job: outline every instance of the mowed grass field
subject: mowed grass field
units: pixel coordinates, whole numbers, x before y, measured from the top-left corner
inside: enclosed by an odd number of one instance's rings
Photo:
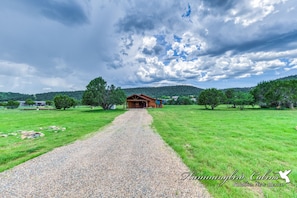
[[[297,131],[295,127],[297,126],[297,110],[273,110],[251,109],[240,110],[228,108],[222,105],[214,110],[204,110],[203,106],[194,105],[192,106],[166,106],[161,109],[149,109],[149,113],[153,116],[153,127],[172,148],[177,152],[185,163],[196,177],[186,178],[187,174],[181,175],[180,179],[197,179],[198,176],[231,176],[236,170],[235,176],[244,176],[244,179],[233,180],[229,180],[222,184],[222,180],[200,180],[214,197],[282,197],[284,198],[297,197]],[[278,171],[292,170],[289,175],[290,183],[286,183],[280,176]]]
[[[1,172],[34,157],[38,156],[53,149],[70,143],[78,139],[83,139],[86,135],[97,131],[102,127],[112,122],[115,117],[125,112],[124,110],[115,110],[105,111],[101,109],[94,109],[92,110],[88,107],[79,107],[74,109],[62,110],[44,110],[40,111],[34,110],[30,111],[20,110],[8,110],[0,109],[0,172]],[[45,134],[45,136],[34,139],[26,139],[22,140],[20,132],[24,130],[29,131],[33,130],[37,132],[41,132]],[[65,131],[59,130],[55,131],[50,129],[49,126],[56,126],[67,129]],[[1,137],[1,135],[9,135],[6,137]]]

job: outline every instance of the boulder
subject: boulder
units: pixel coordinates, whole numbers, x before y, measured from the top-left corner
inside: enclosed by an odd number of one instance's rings
[[[42,137],[44,136],[44,134],[40,132],[30,131],[22,131],[21,134],[21,139],[32,139]]]
[[[51,126],[50,125],[49,130],[56,132],[60,131],[64,131],[67,129],[64,127],[55,126]]]
[[[9,136],[6,134],[0,134],[0,137],[4,137],[4,138]]]

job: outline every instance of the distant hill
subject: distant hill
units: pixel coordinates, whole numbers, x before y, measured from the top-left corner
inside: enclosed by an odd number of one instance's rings
[[[277,79],[275,80],[296,80],[297,79],[297,75],[293,75],[291,76],[285,77]]]
[[[77,100],[81,100],[83,95],[84,91],[66,91],[62,92],[55,92],[41,93],[34,95],[36,96],[36,100],[39,101],[53,100],[53,98],[57,95],[68,95],[68,96]]]
[[[129,96],[133,94],[144,94],[148,95],[152,97],[171,96],[177,96],[194,95],[198,95],[203,89],[198,88],[193,86],[182,85],[178,85],[176,86],[152,87],[147,87],[131,88],[123,89],[124,93],[125,91],[126,96]],[[24,101],[29,98],[38,101],[54,100],[52,99],[57,95],[67,95],[77,100],[81,100],[83,95],[84,91],[66,91],[64,92],[55,92],[41,93],[33,95],[5,92],[0,92],[0,101],[15,100],[22,100]]]
[[[286,77],[280,78],[273,80],[270,81],[276,81],[291,80],[297,80],[297,75],[290,75],[292,76],[288,76]],[[230,88],[230,89],[234,89],[232,90],[236,91],[249,92],[250,90],[254,88],[255,87],[246,87],[244,88]],[[228,89],[222,89],[222,91],[225,91],[229,89],[229,87]]]
[[[6,92],[0,92],[0,101],[6,101],[11,100],[20,101],[25,99],[23,98],[27,99],[29,98],[33,99],[34,97],[33,95],[25,94],[18,93]]]
[[[133,94],[144,94],[148,95],[152,97],[171,96],[179,95],[177,96],[186,95],[198,95],[202,89],[193,86],[179,85],[178,86],[174,86],[154,87],[149,87],[129,88],[123,89],[124,93],[125,92],[126,96],[129,96]],[[36,100],[40,100],[42,101],[47,100],[51,100],[57,95],[67,95],[77,100],[81,100],[83,95],[84,91],[74,91],[70,92],[53,92],[36,94]]]
[[[231,89],[232,89],[236,92],[247,92],[252,91],[250,90],[254,88],[252,87],[247,87],[243,88],[234,88],[220,89],[225,92],[226,90]]]
[[[159,98],[162,96],[181,96],[194,95],[198,95],[203,89],[192,86],[184,85],[178,85],[174,86],[151,87],[128,88],[123,89],[127,97],[133,94],[145,94],[150,96]],[[0,101],[17,100],[22,100],[24,101],[29,98],[33,100],[40,101],[52,100],[57,95],[67,95],[77,100],[81,100],[83,95],[84,91],[65,91],[63,92],[54,92],[34,94],[34,95],[16,93],[6,92],[0,92]],[[245,88],[230,88],[236,91],[248,92],[254,87],[247,87]],[[286,77],[277,79],[275,80],[288,80],[297,79],[297,75],[294,75]],[[228,89],[222,89],[222,91],[226,91]]]
[[[128,96],[134,94],[143,94],[148,95],[152,97],[158,97],[158,98],[162,96],[181,96],[194,95],[198,95],[203,89],[192,86],[184,85],[175,85],[177,86],[173,86],[153,87],[147,87],[133,88],[123,89],[126,95]]]

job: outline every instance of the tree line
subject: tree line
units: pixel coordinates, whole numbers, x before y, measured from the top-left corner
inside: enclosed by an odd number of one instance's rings
[[[263,108],[270,107],[285,108],[283,107],[292,108],[296,105],[297,97],[297,80],[279,80],[277,81],[263,82],[258,84],[256,88],[251,91],[252,95],[253,95],[256,102]]]
[[[249,91],[248,92],[237,89],[227,89],[223,91],[215,88],[206,89],[197,93],[196,101],[187,96],[181,96],[175,100],[166,100],[167,104],[180,105],[188,105],[195,104],[204,105],[206,109],[213,109],[221,104],[226,104],[230,107],[243,109],[247,105],[258,105],[262,108],[269,108],[273,107],[278,109],[285,108],[295,108],[297,101],[297,79],[291,79],[289,80],[285,80],[265,81],[260,83]],[[49,100],[46,101],[46,105],[55,105],[56,109],[66,109],[81,104],[96,106],[100,106],[104,109],[110,109],[115,104],[124,104],[127,96],[125,92],[120,87],[116,87],[113,85],[108,85],[106,81],[101,77],[93,79],[86,87],[86,90],[82,92],[82,100],[80,101],[76,100],[76,99],[65,94],[59,94],[54,96],[53,101]],[[20,103],[9,99],[7,102],[0,102],[0,106],[4,106],[8,108],[16,108]],[[29,106],[35,104],[34,100],[30,97],[26,99],[25,104]],[[168,96],[163,96],[163,98],[171,98]]]
[[[122,89],[127,97],[133,94],[143,94],[148,95],[155,98],[159,98],[162,96],[183,96],[192,95],[200,93],[203,89],[198,88],[193,86],[183,85],[179,85],[175,86],[151,87],[128,88]],[[53,100],[53,98],[57,95],[67,95],[72,98],[78,101],[82,100],[84,92],[84,90],[80,90],[82,91],[70,91],[56,92],[40,93],[31,95],[29,94],[25,94],[6,92],[0,92],[0,101],[6,101],[11,100],[24,101],[28,99],[31,99],[37,101],[42,101]]]
[[[126,100],[126,96],[123,90],[119,87],[112,85],[108,85],[106,81],[101,77],[93,79],[86,87],[86,89],[83,93],[82,99],[81,103],[85,105],[98,106],[102,107],[105,110],[110,109],[114,105],[120,104],[124,104]],[[79,102],[73,98],[68,95],[64,94],[59,94],[54,97],[53,101],[49,100],[46,101],[46,105],[50,105],[54,104],[56,109],[61,109],[65,110],[71,107],[75,107]],[[3,106],[9,108],[17,108],[20,104],[20,102],[10,100],[6,102],[0,102],[0,106]],[[25,100],[25,105],[30,106],[35,105],[35,101],[30,97]]]
[[[113,85],[108,85],[106,81],[101,77],[99,77],[90,81],[90,83],[86,86],[86,90],[83,93],[82,100],[82,104],[86,105],[95,106],[99,106],[103,108],[105,110],[111,109],[113,105],[123,104],[126,100],[126,96],[123,90],[119,87],[117,87]],[[74,107],[78,104],[76,100],[72,98],[67,95],[58,95],[54,97],[54,104],[56,109],[62,109],[66,110],[67,108]]]
[[[246,105],[258,105],[262,108],[275,108],[280,109],[285,108],[289,108],[293,109],[297,103],[297,80],[295,79],[293,80],[289,80],[265,81],[260,83],[254,88],[249,92],[235,91],[232,89],[228,89],[224,92],[220,90],[214,88],[208,89],[203,90],[200,94],[197,101],[199,105],[204,105],[206,109],[213,109],[221,104],[227,104],[234,108],[238,107],[243,110]]]
[[[10,100],[6,102],[0,102],[0,107],[4,107],[8,109],[13,109],[17,108],[20,104],[20,102],[12,100]]]

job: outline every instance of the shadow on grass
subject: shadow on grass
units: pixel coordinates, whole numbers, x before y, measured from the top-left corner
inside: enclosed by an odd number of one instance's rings
[[[287,111],[292,109],[285,109],[281,110],[270,108],[272,109],[268,109],[254,108],[243,108],[245,109],[234,108],[218,109],[216,109],[216,108],[212,110],[213,109],[205,109],[199,108],[201,109],[196,108],[198,109],[192,109],[195,110],[208,111],[212,112],[213,111],[235,111],[233,112],[240,111],[264,111],[262,110],[271,111]]]
[[[218,107],[213,109],[209,108],[208,109],[200,107],[195,107],[197,108],[192,108],[189,110],[205,111],[213,112],[222,111],[229,111],[227,112],[232,111],[256,111],[263,110],[274,111],[276,110],[280,111],[287,110],[292,110],[290,109],[282,109],[270,108],[266,108],[248,107],[241,109],[239,107],[235,108],[231,107]]]
[[[80,112],[87,113],[106,113],[119,112],[123,112],[128,110],[122,109],[109,110],[97,109],[91,109],[89,110],[84,110]]]

